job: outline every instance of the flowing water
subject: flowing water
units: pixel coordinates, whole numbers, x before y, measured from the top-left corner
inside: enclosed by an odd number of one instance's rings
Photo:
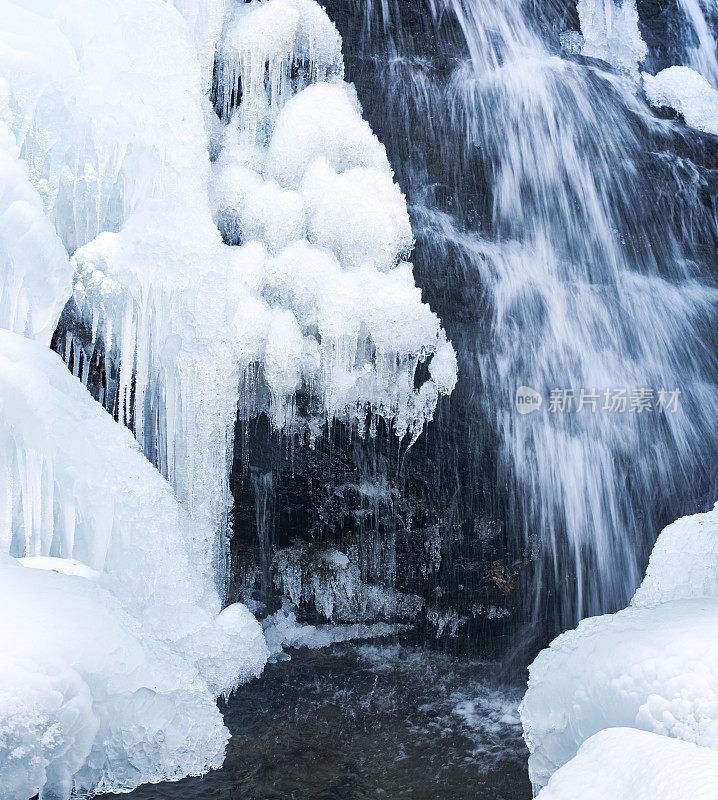
[[[356,81],[367,117],[386,145],[412,208],[417,278],[459,350],[460,378],[450,412],[427,433],[433,448],[461,439],[463,465],[445,470],[440,478],[450,487],[459,483],[460,502],[491,513],[504,537],[506,559],[533,562],[524,609],[565,629],[583,616],[624,606],[638,583],[660,525],[709,502],[717,487],[709,467],[718,453],[718,373],[715,348],[718,301],[715,249],[716,209],[709,198],[710,166],[716,144],[655,116],[638,96],[636,83],[602,63],[564,52],[556,32],[570,22],[555,15],[556,4],[529,4],[514,0],[438,0],[413,6],[387,0],[365,4],[352,16],[329,2],[329,14],[337,13],[348,56],[348,79]],[[543,403],[534,413],[517,414],[518,387],[528,387]]]
[[[495,664],[461,660],[400,646],[342,646],[323,651],[297,651],[290,660],[269,665],[261,678],[240,688],[222,709],[232,735],[224,768],[203,778],[140,788],[126,796],[131,800],[351,800],[452,797],[456,800],[530,800],[531,790],[525,767],[527,757],[517,710],[521,687],[498,682]]]

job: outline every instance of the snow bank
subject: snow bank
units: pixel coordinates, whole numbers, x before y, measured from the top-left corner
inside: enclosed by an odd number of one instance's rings
[[[714,800],[718,795],[718,753],[696,745],[628,728],[611,728],[596,734],[583,743],[576,756],[553,775],[548,784],[537,796],[537,800],[656,800]]]
[[[630,607],[615,614],[585,619],[576,628],[559,636],[540,653],[529,668],[529,685],[520,709],[524,735],[530,751],[529,770],[532,783],[541,788],[554,772],[573,757],[583,741],[602,729],[620,726],[631,727],[718,749],[718,590],[716,553],[716,509],[709,513],[684,518],[664,529],[657,542],[645,578]]]
[[[146,633],[111,594],[87,579],[23,567],[7,556],[0,555],[0,653],[0,799],[9,800],[32,797],[69,798],[73,787],[77,793],[100,791],[127,791],[144,782],[174,779],[222,765],[228,734],[212,694],[196,668],[181,655]]]
[[[683,116],[686,124],[698,130],[718,135],[718,91],[701,75],[693,69],[683,66],[673,66],[661,71],[654,76],[643,72],[643,84],[647,99],[655,107],[667,106],[672,108]]]

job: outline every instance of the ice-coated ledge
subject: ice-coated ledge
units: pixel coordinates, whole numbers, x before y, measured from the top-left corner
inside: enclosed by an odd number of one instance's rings
[[[533,785],[539,788],[545,786],[555,771],[571,760],[586,739],[606,728],[628,727],[683,740],[718,750],[718,563],[715,555],[718,548],[718,507],[711,512],[683,518],[664,529],[655,545],[646,576],[629,607],[614,614],[584,619],[576,629],[563,633],[538,655],[529,669],[529,685],[520,709],[525,738],[530,751],[529,772]]]

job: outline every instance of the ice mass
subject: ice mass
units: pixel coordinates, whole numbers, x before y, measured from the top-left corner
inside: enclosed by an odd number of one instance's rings
[[[540,0],[0,0],[0,800],[66,800],[139,790],[138,798],[212,797],[505,797],[509,800],[715,800],[718,796],[718,239],[718,10],[710,0]],[[554,414],[548,403],[519,415],[514,404],[517,388],[545,397],[558,386],[589,390],[666,386],[681,394],[672,412]],[[255,766],[275,743],[297,736],[329,754],[318,727],[329,703],[346,760],[310,781],[302,750],[286,747],[270,783]],[[257,712],[294,704],[295,716],[282,728],[281,715]]]

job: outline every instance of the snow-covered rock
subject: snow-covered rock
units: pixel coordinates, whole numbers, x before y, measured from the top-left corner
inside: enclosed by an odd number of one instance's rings
[[[644,579],[631,601],[631,606],[647,606],[680,599],[701,598],[718,598],[718,503],[710,512],[683,517],[667,526],[661,533],[653,548]]]
[[[530,751],[529,772],[535,787],[545,786],[552,774],[575,755],[582,742],[604,728],[631,727],[718,749],[718,579],[715,553],[718,542],[716,526],[717,509],[707,513],[684,518],[666,528],[657,540],[646,577],[630,607],[614,614],[585,619],[573,630],[563,633],[538,655],[529,669],[529,685],[520,709],[525,738]]]
[[[690,67],[682,66],[673,66],[659,72],[654,76],[644,72],[643,77],[644,90],[647,98],[652,105],[658,107],[667,106],[672,108],[683,116],[686,124],[698,130],[718,135],[718,91],[701,75]]]
[[[229,735],[207,683],[189,659],[148,632],[118,601],[95,581],[51,571],[25,568],[8,556],[0,555],[0,799],[24,800],[41,791],[41,797],[63,800],[75,792],[126,791],[143,783],[202,773],[221,765]]]
[[[546,787],[539,792],[536,800],[656,800],[714,800],[718,795],[718,753],[705,747],[629,728],[610,728],[595,734],[582,744],[577,755],[554,774]]]

